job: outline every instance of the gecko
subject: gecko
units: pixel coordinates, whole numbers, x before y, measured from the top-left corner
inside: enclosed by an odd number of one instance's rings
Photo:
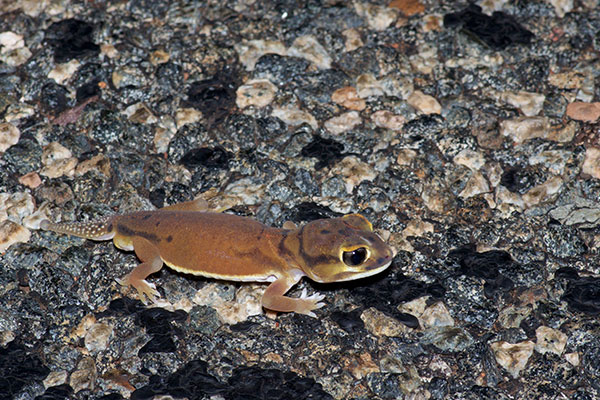
[[[251,218],[208,210],[205,200],[198,199],[150,211],[142,211],[105,217],[89,222],[67,222],[55,223],[45,220],[40,224],[41,229],[97,241],[112,240],[117,248],[127,251],[134,251],[141,263],[117,282],[135,288],[143,303],[156,302],[160,295],[154,284],[147,282],[148,276],[161,270],[164,264],[176,271],[211,278],[233,281],[270,283],[261,299],[263,308],[279,312],[293,312],[316,317],[314,310],[322,307],[324,296],[317,293],[307,296],[305,288],[299,298],[284,296],[303,276],[320,283],[349,281],[374,275],[389,267],[394,256],[394,250],[374,232],[372,224],[360,214],[349,214],[338,218],[318,219],[299,227],[291,221],[285,222],[282,228],[269,227]]]

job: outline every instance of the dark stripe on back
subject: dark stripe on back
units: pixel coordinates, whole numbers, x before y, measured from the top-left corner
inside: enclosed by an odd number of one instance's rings
[[[158,243],[162,240],[158,236],[154,234],[141,231],[137,231],[129,228],[124,225],[117,223],[117,232],[122,235],[131,237],[135,236],[144,238],[152,242]]]

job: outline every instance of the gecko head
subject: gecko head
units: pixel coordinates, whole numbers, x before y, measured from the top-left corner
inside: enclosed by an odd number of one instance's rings
[[[298,231],[298,253],[304,273],[313,280],[319,282],[337,282],[358,279],[376,274],[384,270],[391,264],[394,254],[392,248],[383,241],[373,230],[371,223],[364,217],[358,214],[351,214],[340,218],[325,219],[313,221],[307,224]]]

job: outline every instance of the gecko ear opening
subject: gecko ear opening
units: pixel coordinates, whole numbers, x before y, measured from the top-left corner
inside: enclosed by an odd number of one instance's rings
[[[353,227],[362,230],[369,231],[373,231],[373,227],[371,223],[363,216],[359,214],[349,214],[342,217],[342,220]]]

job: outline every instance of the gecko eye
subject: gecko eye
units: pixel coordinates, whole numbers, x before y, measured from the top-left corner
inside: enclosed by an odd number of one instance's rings
[[[344,263],[349,266],[357,266],[363,263],[368,257],[368,251],[365,247],[360,247],[356,249],[351,251],[344,251],[342,254],[342,259]]]

